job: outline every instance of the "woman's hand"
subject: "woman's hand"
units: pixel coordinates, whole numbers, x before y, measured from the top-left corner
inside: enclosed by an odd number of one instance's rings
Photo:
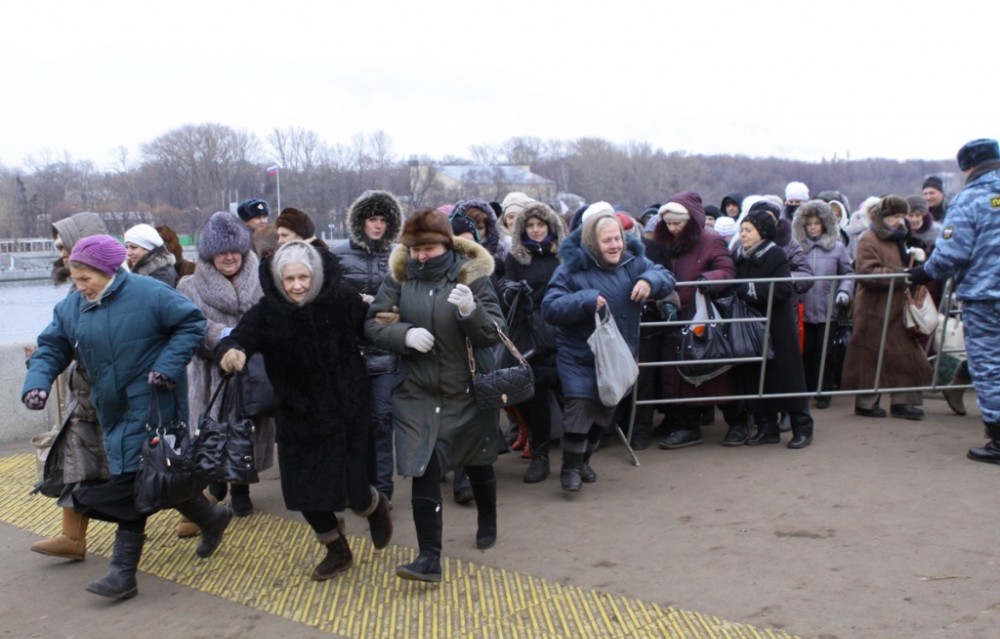
[[[220,361],[220,368],[226,373],[234,373],[241,372],[245,366],[246,358],[246,354],[242,351],[235,348],[230,348],[223,356]]]
[[[600,295],[598,295],[595,311],[599,311],[605,307],[606,305],[606,301],[604,297]]]
[[[476,304],[476,300],[471,290],[467,285],[460,283],[456,285],[447,298],[447,302],[456,306],[459,312],[462,317],[468,317],[475,310]]]
[[[390,311],[377,312],[374,317],[375,322],[380,325],[389,325],[399,321],[400,319],[399,308],[394,305]]]
[[[174,388],[175,384],[167,375],[157,371],[150,371],[147,380],[149,385],[158,388],[170,389]]]
[[[405,344],[408,347],[422,353],[427,353],[433,348],[435,340],[434,336],[424,328],[417,327],[407,330],[404,338]]]
[[[23,396],[22,401],[27,408],[31,410],[42,410],[45,406],[47,398],[47,392],[41,389],[34,389],[29,391]]]
[[[647,299],[651,293],[651,286],[647,281],[640,279],[636,283],[632,290],[630,297],[631,301],[641,302]]]

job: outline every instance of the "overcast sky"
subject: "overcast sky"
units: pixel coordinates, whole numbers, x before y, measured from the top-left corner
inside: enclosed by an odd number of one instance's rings
[[[182,0],[165,3],[35,0],[4,7],[0,48],[8,69],[3,81],[0,166],[25,166],[27,156],[91,161],[110,169],[119,146],[137,160],[141,145],[183,124],[217,123],[265,137],[276,128],[299,127],[314,131],[328,144],[349,144],[356,134],[388,133],[396,159],[417,155],[470,157],[470,145],[496,145],[516,135],[561,140],[597,137],[616,143],[641,141],[668,152],[784,157],[810,161],[837,158],[947,159],[968,139],[1000,136],[1000,83],[996,79],[998,5],[988,2],[828,2],[632,1],[378,2],[371,0],[340,2]]]

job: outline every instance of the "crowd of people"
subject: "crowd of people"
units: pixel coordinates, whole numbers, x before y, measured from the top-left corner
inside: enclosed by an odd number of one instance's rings
[[[783,196],[728,194],[716,208],[694,191],[680,191],[634,215],[603,200],[562,214],[518,191],[497,202],[474,198],[408,213],[390,192],[363,192],[348,209],[349,238],[326,245],[307,212],[286,207],[271,225],[269,204],[258,197],[212,216],[198,234],[196,263],[185,260],[175,231],[140,223],[114,239],[95,213],[80,213],[54,223],[57,282],[74,282],[30,356],[21,398],[29,409],[42,410],[59,376],[68,369],[69,394],[59,446],[63,447],[62,534],[34,543],[32,551],[77,560],[85,558],[88,523],[92,517],[117,524],[109,574],[86,587],[93,593],[122,600],[134,596],[147,516],[134,507],[135,479],[151,416],[191,424],[214,407],[211,397],[227,375],[246,371],[252,358],[261,357],[278,406],[273,417],[254,416],[254,460],[259,471],[278,461],[285,507],[300,512],[326,552],[310,576],[327,580],[351,568],[353,557],[339,513],[349,509],[367,520],[374,548],[384,548],[392,538],[392,500],[398,476],[412,480],[410,503],[419,549],[414,561],[396,568],[399,578],[436,583],[442,579],[443,479],[452,472],[455,502],[476,504],[476,548],[489,549],[498,539],[496,459],[511,446],[531,458],[523,481],[538,484],[549,478],[552,449],[561,450],[560,487],[572,493],[597,480],[593,454],[628,417],[631,395],[611,406],[603,401],[591,338],[602,317],[610,318],[634,359],[644,364],[635,383],[638,400],[653,400],[636,411],[630,446],[673,450],[701,444],[718,407],[726,423],[723,446],[778,444],[783,430],[791,430],[790,450],[813,443],[813,409],[829,408],[833,390],[854,390],[854,413],[869,418],[923,419],[919,388],[930,384],[932,343],[908,333],[903,320],[909,287],[928,284],[941,302],[942,281],[955,276],[968,344],[968,366],[956,371],[955,382],[973,381],[990,443],[968,451],[972,460],[1000,463],[1000,359],[996,243],[988,217],[1000,208],[1000,151],[995,140],[976,140],[962,147],[957,158],[968,185],[948,204],[940,177],[927,177],[920,194],[871,196],[854,212],[842,193],[829,189],[812,198],[806,183],[789,181]],[[701,305],[741,305],[767,319],[764,360],[721,367],[705,380],[682,374],[683,343]],[[201,536],[195,554],[211,557],[233,518],[254,512],[249,483],[206,483],[204,493],[179,506],[178,536]],[[500,411],[477,406],[470,370],[487,374],[504,365],[499,342],[507,336],[524,347],[536,383],[533,397]],[[653,402],[680,399],[659,409],[664,418],[655,428]],[[889,411],[880,406],[881,389],[888,389]],[[948,404],[964,413],[960,394]],[[832,326],[851,328],[850,340]]]

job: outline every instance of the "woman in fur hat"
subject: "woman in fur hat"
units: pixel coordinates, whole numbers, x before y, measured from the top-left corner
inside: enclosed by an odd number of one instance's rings
[[[177,288],[205,314],[207,321],[206,334],[197,355],[188,366],[188,397],[191,414],[196,418],[206,412],[212,394],[222,380],[221,370],[214,364],[214,350],[239,322],[245,312],[257,302],[263,294],[259,281],[259,260],[251,250],[251,235],[248,227],[229,212],[214,213],[199,234],[197,266],[193,275],[182,278]],[[266,470],[274,464],[274,423],[271,418],[259,417],[255,419],[254,463],[258,471]],[[232,484],[231,489],[231,507],[237,516],[249,516],[253,509],[248,484]],[[223,499],[228,491],[225,482],[210,486],[211,494],[217,499]],[[178,528],[178,536],[185,537],[195,534],[197,529],[189,522],[182,522]]]
[[[372,302],[389,270],[389,257],[402,227],[402,206],[389,191],[367,191],[357,198],[348,211],[348,226],[350,238],[334,244],[330,251],[340,259],[345,279],[357,292],[366,306]],[[369,459],[375,487],[391,500],[394,490],[393,478],[394,472],[392,430],[391,396],[398,355],[377,347],[366,337],[361,344],[371,387],[370,432],[372,453]]]
[[[815,276],[850,275],[854,272],[847,249],[839,239],[840,229],[833,208],[821,199],[805,201],[795,212],[792,225],[794,238],[801,246]],[[846,317],[855,286],[851,279],[838,280],[819,280],[802,298],[803,307],[804,345],[802,353],[808,391],[816,390],[819,383],[820,369],[828,321]],[[832,357],[834,332],[831,328],[826,345],[827,355],[822,390],[831,390],[839,384],[841,373],[836,358]],[[829,406],[830,396],[819,395],[816,401],[816,408],[824,409]],[[834,305],[833,311],[829,313],[831,300]],[[837,288],[831,298],[830,288]]]
[[[740,245],[734,253],[735,278],[748,281],[735,286],[735,293],[751,307],[763,315],[770,311],[770,326],[769,343],[775,355],[766,361],[763,390],[767,394],[802,393],[806,390],[803,364],[799,348],[793,286],[788,280],[767,285],[753,281],[765,278],[790,278],[791,271],[787,255],[775,242],[778,227],[774,212],[766,209],[775,205],[764,200],[752,205],[740,225]],[[794,449],[804,448],[812,442],[813,424],[806,397],[749,399],[745,402],[756,426],[756,432],[745,441],[746,445],[776,444],[780,442],[778,413],[788,413],[793,436],[787,447]],[[739,365],[735,370],[743,394],[757,394],[760,384],[760,363]]]
[[[156,229],[148,224],[138,224],[128,229],[124,235],[124,242],[126,249],[126,260],[129,268],[133,273],[150,276],[172,287],[177,283],[176,258],[165,246],[163,241]]]
[[[662,266],[645,257],[642,240],[626,233],[614,211],[604,209],[585,216],[583,223],[560,244],[559,255],[562,262],[551,278],[543,298],[542,311],[544,320],[556,327],[557,365],[564,397],[561,482],[563,490],[575,492],[582,488],[582,483],[596,482],[596,475],[589,464],[590,455],[596,450],[602,434],[611,428],[617,406],[604,406],[600,400],[593,353],[587,340],[595,330],[595,314],[600,311],[611,313],[634,358],[639,348],[639,326],[643,303],[646,299],[661,299],[672,293],[675,281],[673,275]]]
[[[541,316],[541,305],[547,284],[559,264],[558,249],[567,234],[563,221],[549,206],[540,202],[530,202],[523,206],[511,224],[511,249],[505,260],[505,276],[500,282],[503,300],[508,309],[515,297],[520,296],[519,304],[524,314],[525,324],[533,334],[536,349],[529,357],[535,377],[536,391],[533,397],[515,407],[528,430],[531,461],[523,479],[526,483],[542,482],[549,474],[549,445],[551,437],[551,414],[549,402],[550,392],[561,398],[556,362],[554,330]]]
[[[898,278],[890,290],[890,280],[865,279],[858,282],[853,314],[854,326],[845,359],[842,389],[860,389],[924,386],[930,382],[931,370],[926,355],[918,342],[910,336],[904,324],[903,315],[906,298],[906,281]],[[909,234],[905,219],[910,207],[905,199],[891,195],[882,198],[870,208],[871,226],[858,239],[855,269],[858,274],[884,274],[903,273],[911,259],[921,264],[926,256],[922,248],[909,248],[906,243]],[[914,420],[923,419],[921,392],[890,393],[890,416]],[[882,419],[887,412],[879,406],[880,393],[868,393],[855,395],[855,414]],[[880,376],[875,377],[878,366],[880,346],[884,347]],[[884,346],[881,341],[886,312],[889,316]]]
[[[277,448],[283,498],[287,509],[301,512],[327,554],[310,575],[316,580],[328,580],[353,566],[353,556],[337,513],[348,507],[368,520],[374,548],[383,549],[390,542],[392,531],[388,500],[369,484],[367,465],[368,382],[360,347],[365,306],[353,288],[344,281],[338,260],[327,251],[319,251],[304,241],[296,240],[284,243],[259,270],[263,297],[243,315],[239,323],[216,349],[223,371],[239,372],[252,354],[261,353],[277,400]]]
[[[275,222],[279,246],[289,241],[296,240],[304,241],[320,250],[328,250],[328,246],[323,241],[315,236],[315,224],[307,214],[295,208],[287,207],[280,214]]]
[[[406,220],[399,245],[390,256],[390,271],[369,309],[366,334],[378,346],[401,355],[405,373],[392,392],[397,472],[413,478],[411,503],[420,552],[414,562],[396,568],[399,578],[435,582],[441,580],[442,506],[440,479],[447,470],[466,469],[475,498],[478,516],[475,546],[484,549],[494,546],[497,537],[496,480],[492,465],[497,457],[498,411],[480,411],[472,393],[466,341],[474,348],[477,371],[491,372],[496,366],[492,348],[499,340],[497,330],[505,325],[492,283],[494,257],[475,241],[453,237],[450,221],[442,212],[429,208],[416,211]],[[398,311],[398,322],[380,323],[378,314]]]

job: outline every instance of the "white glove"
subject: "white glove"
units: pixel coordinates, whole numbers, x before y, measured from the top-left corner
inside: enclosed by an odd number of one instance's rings
[[[911,247],[908,251],[912,259],[917,263],[923,263],[926,259],[926,253],[923,248],[915,247]]]
[[[422,353],[427,353],[433,348],[435,340],[434,336],[424,328],[416,327],[407,330],[404,340],[406,346]]]
[[[235,348],[231,348],[223,355],[220,361],[220,368],[226,373],[233,373],[242,371],[244,367],[247,358],[245,352]]]
[[[839,306],[844,307],[848,306],[850,302],[850,298],[849,294],[843,291],[837,292],[835,303]]]
[[[368,304],[372,304],[375,298],[371,295],[361,293],[363,294],[360,294],[362,299],[364,303]]]
[[[475,298],[471,290],[467,285],[458,283],[449,295],[447,301],[457,307],[462,317],[468,317],[475,310],[476,302]]]

